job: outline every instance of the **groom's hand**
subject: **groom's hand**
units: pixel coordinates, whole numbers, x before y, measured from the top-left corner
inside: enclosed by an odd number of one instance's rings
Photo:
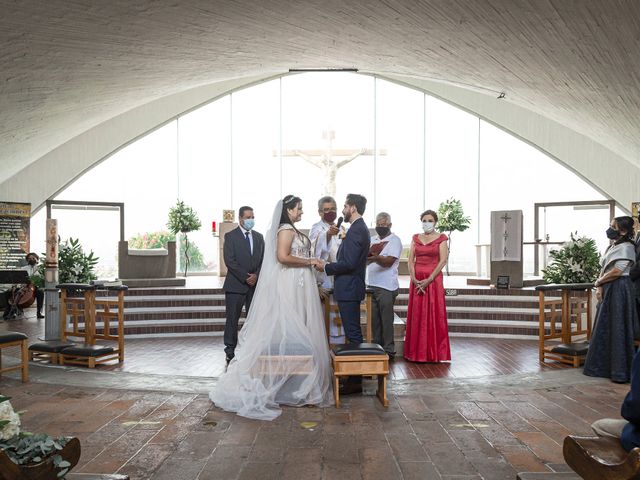
[[[253,273],[249,273],[251,274],[248,274],[246,281],[247,284],[252,287],[256,285],[257,281],[257,274]]]
[[[326,262],[319,260],[315,267],[318,272],[324,272],[325,268]]]

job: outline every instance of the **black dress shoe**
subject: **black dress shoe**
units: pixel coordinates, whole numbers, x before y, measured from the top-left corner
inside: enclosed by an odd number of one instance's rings
[[[226,366],[228,366],[231,361],[234,357],[236,355],[227,355],[226,358]]]
[[[341,384],[339,391],[340,395],[347,395],[358,394],[362,393],[362,383],[346,382],[342,385]]]
[[[37,318],[40,319],[46,318],[45,317],[42,313],[38,312],[37,314]]]

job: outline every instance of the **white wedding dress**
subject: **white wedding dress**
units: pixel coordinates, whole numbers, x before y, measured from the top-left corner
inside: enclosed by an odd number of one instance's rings
[[[329,353],[322,309],[315,277],[312,267],[287,267],[277,261],[277,234],[281,229],[294,227],[286,224],[279,226],[282,201],[275,208],[271,226],[265,238],[265,254],[256,289],[244,326],[241,330],[234,358],[209,395],[216,406],[249,418],[271,420],[279,416],[281,412],[279,405],[301,406],[306,405],[328,406],[332,404],[332,379]],[[307,237],[295,235],[291,248],[291,256],[310,258],[310,246]]]

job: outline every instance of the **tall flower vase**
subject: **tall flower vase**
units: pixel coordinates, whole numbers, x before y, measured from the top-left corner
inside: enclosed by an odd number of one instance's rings
[[[42,461],[38,463],[26,465],[17,465],[7,456],[3,450],[0,450],[0,480],[56,480],[58,472],[54,465],[53,455],[48,456]],[[79,440],[74,437],[64,446],[62,450],[57,451],[54,455],[59,455],[65,460],[71,464],[69,471],[77,464],[80,458],[81,448]]]

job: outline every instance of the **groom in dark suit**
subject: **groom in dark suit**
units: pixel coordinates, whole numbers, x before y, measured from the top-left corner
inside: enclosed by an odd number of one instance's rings
[[[359,344],[363,342],[363,338],[360,323],[360,305],[365,296],[365,278],[367,263],[367,258],[370,246],[370,236],[369,231],[362,217],[365,211],[367,199],[363,196],[356,194],[348,194],[342,212],[345,221],[351,223],[350,227],[337,252],[337,261],[325,264],[324,270],[328,276],[334,276],[334,298],[337,302],[346,336],[350,343]],[[361,382],[362,377],[351,377],[342,391],[343,394],[362,392]]]
[[[238,321],[244,304],[247,314],[253,296],[264,254],[264,240],[261,234],[253,230],[254,224],[254,213],[252,207],[244,206],[239,209],[239,227],[225,234],[224,238],[223,257],[228,270],[223,287],[225,292],[226,318],[224,337],[226,360],[227,364],[234,358],[238,337]]]

